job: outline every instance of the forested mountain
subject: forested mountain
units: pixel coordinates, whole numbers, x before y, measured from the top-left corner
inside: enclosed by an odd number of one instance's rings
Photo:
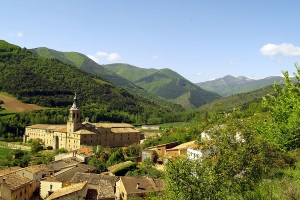
[[[97,75],[106,80],[118,86],[122,86],[128,88],[137,89],[137,86],[136,86],[132,83],[126,79],[106,69],[89,58],[85,55],[80,53],[74,52],[62,52],[54,50],[44,47],[41,47],[28,50],[35,54],[46,58],[54,58],[68,64],[73,65],[90,73],[93,74]]]
[[[55,58],[64,62],[78,67],[88,72],[99,76],[118,86],[126,87],[130,91],[152,98],[161,97],[179,104],[186,108],[191,108],[198,107],[219,97],[218,95],[206,91],[198,88],[175,72],[168,69],[156,70],[158,69],[145,69],[126,64],[122,64],[100,65],[95,62],[86,56],[82,54],[74,52],[61,52],[43,47],[32,49],[30,51],[37,55],[48,58]]]
[[[59,60],[63,62],[77,67],[86,71],[90,73],[98,76],[118,86],[123,87],[128,91],[154,100],[157,101],[166,101],[136,85],[130,81],[123,77],[113,72],[106,69],[89,58],[85,55],[80,53],[74,52],[62,52],[54,50],[44,47],[40,47],[38,48],[30,49],[31,52],[37,55],[41,56],[45,58],[54,58]],[[137,73],[129,76],[139,77]]]
[[[103,65],[103,67],[125,78],[149,92],[156,95],[172,101],[179,104],[186,108],[193,108],[198,107],[204,104],[212,101],[220,97],[218,94],[204,90],[196,86],[192,83],[177,73],[169,69],[146,69],[126,64],[116,63],[117,64]]]
[[[198,111],[222,111],[228,111],[230,112],[236,109],[240,109],[243,110],[247,108],[250,104],[255,102],[261,104],[262,98],[268,95],[273,95],[275,92],[273,86],[274,85],[270,85],[259,89],[244,93],[234,94],[227,97],[223,97],[213,101],[200,107]]]
[[[142,97],[131,94],[124,89],[113,85],[98,77],[75,67],[64,63],[56,59],[50,59],[37,56],[33,54],[25,48],[19,47],[0,40],[0,91],[4,91],[13,95],[24,102],[49,107],[61,107],[70,106],[75,92],[77,92],[81,106],[89,106],[89,110],[82,111],[87,115],[87,111],[91,115],[98,115],[104,117],[101,119],[114,119],[118,121],[129,121],[134,122],[138,118],[145,123],[150,118],[161,117],[165,114],[183,110],[180,106],[171,104],[161,103]],[[108,114],[112,117],[105,118]]]
[[[252,91],[269,85],[273,85],[275,81],[279,84],[283,84],[283,77],[277,76],[272,76],[257,80],[248,78],[243,76],[235,77],[228,75],[227,76],[210,81],[203,82],[199,83],[196,83],[196,85],[209,91],[215,92],[223,96],[229,96],[233,94],[242,93]]]

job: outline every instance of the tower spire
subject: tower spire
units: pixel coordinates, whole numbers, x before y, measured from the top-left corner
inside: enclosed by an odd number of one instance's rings
[[[71,108],[72,109],[78,109],[79,108],[78,105],[77,99],[77,95],[75,92],[75,95],[73,99],[73,104]]]

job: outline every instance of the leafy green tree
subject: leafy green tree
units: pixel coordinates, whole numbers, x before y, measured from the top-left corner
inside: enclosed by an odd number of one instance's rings
[[[100,172],[106,171],[106,169],[105,162],[101,161],[101,160],[94,156],[92,156],[89,160],[88,164],[93,166],[97,168],[96,169],[97,173],[102,173]]]
[[[30,143],[31,148],[31,152],[33,153],[37,153],[43,149],[43,144],[44,144],[42,140],[43,139],[37,138],[38,139],[33,139],[27,142]]]
[[[294,149],[300,147],[300,117],[300,86],[300,69],[296,62],[295,65],[297,71],[294,75],[297,81],[296,85],[293,83],[291,78],[289,77],[289,73],[286,71],[283,72],[284,78],[284,87],[274,83],[274,88],[276,92],[275,96],[270,95],[264,99],[263,103],[265,107],[267,107],[270,114],[272,118],[273,124],[271,121],[270,125],[272,126],[271,140],[281,146],[281,148],[288,150]]]
[[[251,131],[249,124],[236,120],[237,121],[228,122],[225,128],[211,133],[212,141],[204,141],[200,143],[202,147],[202,151],[210,152],[210,154],[203,158],[201,163],[200,160],[190,160],[186,157],[179,157],[173,160],[168,161],[166,167],[166,181],[168,198],[175,197],[179,199],[230,199],[241,199],[254,189],[263,178],[279,167],[284,167],[289,166],[289,158],[275,146],[255,132]],[[241,138],[237,138],[237,132]]]
[[[132,171],[127,172],[126,175],[127,176],[142,177],[159,178],[163,178],[165,173],[155,168],[154,167],[154,163],[149,159],[145,159],[139,167],[139,168],[136,169]]]
[[[119,148],[114,152],[113,152],[106,163],[106,165],[107,167],[112,166],[114,165],[125,161],[124,155],[123,154],[121,148]]]
[[[125,156],[128,157],[136,157],[140,155],[141,147],[141,146],[135,143],[127,147],[124,151]]]

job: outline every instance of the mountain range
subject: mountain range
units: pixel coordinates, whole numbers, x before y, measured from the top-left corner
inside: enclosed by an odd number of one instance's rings
[[[248,92],[262,88],[269,85],[273,85],[276,81],[277,84],[282,84],[283,82],[283,77],[277,76],[272,76],[257,80],[258,79],[252,79],[242,76],[234,77],[230,75],[227,75],[227,76],[210,81],[203,82],[199,83],[196,83],[196,85],[202,88],[219,94],[223,96],[229,96],[235,94]]]
[[[134,94],[127,91],[123,88],[116,86],[102,78],[94,75],[76,67],[72,64],[67,64],[56,59],[45,58],[35,55],[25,48],[21,48],[15,45],[6,42],[0,39],[0,90],[8,93],[14,96],[23,102],[35,104],[46,107],[64,107],[72,105],[72,100],[75,92],[77,93],[82,106],[90,107],[83,112],[83,116],[99,116],[98,120],[104,120],[124,122],[135,121],[137,117],[143,117],[142,121],[146,123],[150,116],[154,118],[160,116],[174,112],[183,110],[181,106],[167,102],[159,102],[152,99]]]
[[[141,68],[131,65],[119,63],[107,65],[99,65],[85,55],[75,52],[61,52],[43,47],[29,50],[35,54],[47,58],[55,58],[65,63],[70,64],[102,78],[118,86],[124,87],[130,91],[141,94],[144,96],[153,97],[159,97],[173,102],[179,104],[185,108],[197,108],[220,97],[221,96],[213,92],[207,91],[195,85],[177,73],[169,69],[149,69]]]
[[[75,52],[62,52],[42,47],[28,50],[8,43],[4,41],[0,41],[0,49],[2,61],[6,66],[9,57],[23,62],[23,57],[26,61],[24,65],[26,69],[20,73],[21,77],[14,77],[15,80],[21,79],[21,82],[29,76],[35,83],[40,82],[37,88],[26,88],[25,92],[22,89],[14,94],[25,102],[56,106],[69,104],[69,101],[63,95],[70,96],[78,85],[71,84],[72,90],[69,85],[64,88],[55,80],[52,85],[44,89],[41,88],[51,84],[50,81],[57,77],[50,77],[46,80],[42,81],[44,74],[48,74],[50,69],[55,70],[70,71],[70,67],[72,66],[86,72],[81,77],[95,81],[102,86],[114,88],[108,90],[117,91],[114,93],[121,93],[120,97],[125,94],[128,104],[128,97],[133,97],[133,99],[143,98],[147,102],[151,99],[157,103],[161,101],[165,106],[164,101],[159,99],[165,99],[181,105],[186,108],[196,108],[218,99],[222,96],[228,96],[235,94],[256,90],[265,86],[271,85],[275,82],[282,84],[283,78],[278,76],[270,77],[258,80],[250,79],[244,76],[234,77],[229,75],[215,80],[194,84],[189,81],[174,71],[167,69],[147,69],[127,64],[119,63],[104,65],[100,65],[95,62],[83,54]],[[33,65],[42,65],[38,63],[46,63],[47,69],[41,69],[40,66],[34,71],[41,71],[42,75],[28,70],[27,62],[33,62],[32,59],[38,62]],[[9,86],[5,82],[4,71],[2,71],[1,89]],[[56,97],[61,97],[61,100],[50,101],[49,94],[55,94]],[[37,97],[29,95],[37,93],[44,94]],[[61,68],[50,67],[53,62]],[[114,85],[123,87],[125,90],[117,89]],[[10,75],[16,76],[17,73],[9,71]],[[29,51],[38,56],[29,55]],[[60,91],[50,91],[56,88]],[[9,61],[7,65],[13,65]],[[137,98],[132,94],[138,94]],[[60,72],[49,72],[56,74]],[[57,63],[58,59],[62,63]],[[19,68],[14,70],[21,70],[20,66]],[[28,99],[34,99],[32,102]],[[112,107],[119,107],[115,105]]]

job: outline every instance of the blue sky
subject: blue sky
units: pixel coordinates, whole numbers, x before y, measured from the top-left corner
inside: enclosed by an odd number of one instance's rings
[[[1,0],[0,25],[0,38],[16,45],[27,48],[46,47],[61,51],[73,51],[82,53],[96,60],[100,64],[117,63],[126,63],[145,68],[169,68],[177,72],[194,83],[206,81],[229,75],[238,76],[242,75],[256,79],[274,75],[281,75],[281,70],[295,71],[294,62],[300,62],[300,26],[299,15],[300,1],[294,0],[253,0],[249,1],[235,0],[147,0],[96,0],[82,1],[74,0],[28,1]]]

